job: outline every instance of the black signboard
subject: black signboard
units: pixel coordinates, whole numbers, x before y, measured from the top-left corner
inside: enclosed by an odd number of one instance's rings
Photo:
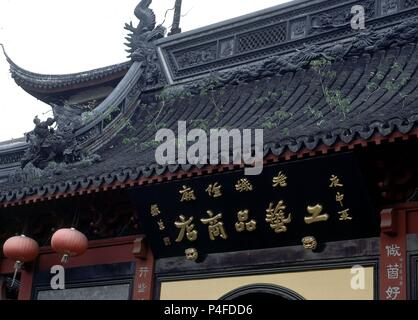
[[[357,160],[352,153],[343,154],[274,165],[266,166],[260,176],[245,176],[243,171],[210,175],[134,188],[131,193],[132,198],[139,211],[140,222],[156,257],[165,257],[185,255],[185,250],[193,248],[201,255],[212,253],[296,245],[315,246],[315,241],[320,245],[326,242],[374,236],[378,235],[378,218],[371,204],[370,197]]]

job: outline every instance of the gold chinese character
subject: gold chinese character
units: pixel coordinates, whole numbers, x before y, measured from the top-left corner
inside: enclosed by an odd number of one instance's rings
[[[343,202],[345,195],[340,193],[339,191],[336,195],[336,201],[340,203],[341,207],[344,207]]]
[[[210,196],[215,198],[220,197],[222,196],[221,187],[223,187],[216,182],[214,185],[210,184],[206,190],[205,190],[209,195]]]
[[[160,219],[157,223],[158,223],[159,229],[160,231],[164,231],[165,230],[165,226],[164,222]]]
[[[235,186],[236,190],[240,192],[248,192],[253,190],[253,187],[249,180],[244,178],[245,179],[240,179]]]
[[[248,222],[249,216],[249,210],[238,211],[238,221],[235,225],[237,232],[242,232],[246,230],[249,232],[256,230],[257,222],[254,220],[252,220]]]
[[[266,222],[270,223],[270,227],[277,233],[286,232],[287,228],[286,224],[288,224],[292,221],[291,216],[289,213],[287,217],[285,217],[285,212],[286,206],[284,205],[284,201],[280,200],[274,209],[274,203],[270,203],[269,207],[266,211],[267,213],[266,218]]]
[[[185,252],[186,258],[187,260],[195,262],[199,257],[198,251],[194,248],[188,248],[190,249],[186,249]]]
[[[313,206],[314,207],[308,206],[307,209],[308,213],[312,216],[308,217],[305,217],[304,220],[306,224],[311,224],[313,223],[326,221],[329,219],[329,215],[325,213],[326,214],[321,214],[323,209],[322,205],[318,204],[319,205]]]
[[[317,247],[317,240],[312,236],[306,236],[308,237],[304,237],[302,240],[303,247],[308,250],[312,250],[312,251],[316,249]]]
[[[167,237],[163,238],[163,239],[165,246],[171,246],[171,241],[169,237]]]
[[[187,237],[188,241],[193,241],[197,240],[198,232],[194,229],[195,225],[191,223],[193,222],[194,217],[190,217],[187,221],[186,218],[182,215],[179,217],[180,221],[175,221],[175,226],[179,229],[181,229],[178,238],[174,241],[179,242],[180,242],[184,239],[185,233]]]
[[[249,222],[245,224],[246,228],[246,229],[248,232],[252,232],[256,230],[257,224],[258,223],[254,220],[250,220]]]
[[[227,235],[225,231],[223,222],[217,220],[223,219],[222,218],[222,213],[218,213],[215,217],[213,212],[209,210],[207,212],[209,216],[210,217],[205,219],[201,219],[202,224],[209,224],[208,228],[209,234],[209,236],[212,241],[216,239],[214,238],[220,237],[224,239],[227,239]]]
[[[351,209],[347,209],[339,212],[338,213],[340,216],[339,220],[342,221],[352,220],[352,218],[349,214],[349,210]]]
[[[150,212],[153,217],[155,217],[159,215],[161,213],[159,208],[157,204],[153,204],[155,205],[151,205]]]
[[[286,187],[287,185],[287,176],[280,171],[278,175],[277,176],[273,178],[273,187],[278,187],[278,186],[282,187]]]
[[[331,183],[329,187],[332,188],[343,187],[343,185],[340,181],[339,177],[335,175],[332,175],[330,179]]]
[[[148,287],[143,281],[142,283],[138,284],[138,293],[145,293]]]
[[[194,195],[194,190],[189,187],[183,186],[183,190],[182,190],[178,192],[182,195],[181,200],[181,202],[196,200],[195,193]]]

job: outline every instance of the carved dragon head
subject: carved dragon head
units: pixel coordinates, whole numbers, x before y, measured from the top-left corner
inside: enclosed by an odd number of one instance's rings
[[[134,11],[135,16],[141,21],[136,29],[140,32],[152,31],[155,27],[156,23],[156,17],[152,9],[149,8],[152,2],[152,0],[142,0],[137,6]]]
[[[132,22],[129,24],[125,24],[125,29],[131,33],[126,37],[127,43],[124,43],[130,48],[126,51],[130,54],[129,57],[131,58],[134,52],[139,48],[157,39],[164,37],[165,33],[165,28],[161,26],[156,26],[156,18],[153,10],[148,7],[152,4],[152,0],[142,0],[135,9],[134,14],[140,21],[137,27],[133,26]]]

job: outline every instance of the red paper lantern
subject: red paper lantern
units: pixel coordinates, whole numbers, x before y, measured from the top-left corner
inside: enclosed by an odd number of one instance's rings
[[[10,238],[4,243],[3,248],[4,256],[10,259],[15,261],[19,261],[22,263],[29,262],[35,260],[39,253],[39,247],[36,241],[23,235],[17,236]]]
[[[18,271],[22,268],[23,263],[30,262],[36,259],[39,253],[39,248],[38,243],[34,240],[25,236],[26,235],[21,235],[10,238],[5,242],[3,246],[3,250],[4,256],[14,261],[15,261],[13,282],[13,284]]]
[[[73,228],[69,229],[61,229],[55,232],[51,240],[51,245],[54,250],[55,251],[63,255],[61,262],[67,264],[69,257],[74,256],[78,256],[82,254],[87,250],[88,246],[88,240],[84,234],[80,232]]]

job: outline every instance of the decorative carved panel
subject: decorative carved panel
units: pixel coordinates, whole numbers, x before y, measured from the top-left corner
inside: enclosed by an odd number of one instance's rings
[[[221,40],[219,45],[220,49],[219,56],[221,58],[225,58],[229,57],[233,55],[235,50],[235,43],[233,38],[229,38],[231,39]]]
[[[398,0],[381,0],[381,11],[382,15],[387,15],[392,14],[398,12],[399,8],[399,5]]]
[[[293,39],[297,39],[305,37],[305,36],[307,32],[306,27],[307,29],[307,24],[306,19],[301,19],[293,21],[292,21],[290,25],[290,37],[293,41]]]
[[[198,34],[190,33],[178,37],[171,42],[169,37],[159,45],[165,58],[173,81],[180,80],[234,67],[270,57],[275,55],[279,56],[303,48],[304,44],[311,45],[325,42],[331,43],[340,39],[354,36],[357,32],[351,28],[350,23],[353,16],[351,9],[353,5],[361,5],[365,8],[367,29],[379,30],[403,22],[407,19],[417,15],[416,10],[412,8],[418,6],[418,0],[325,0],[316,2],[307,1],[291,7],[281,7],[279,11],[273,9],[247,16],[241,20],[237,20],[232,23],[227,22],[214,28],[208,27],[200,30]]]
[[[180,68],[185,68],[197,65],[215,60],[217,57],[217,47],[215,42],[211,44],[207,45],[194,49],[190,51],[184,51],[175,54],[176,60]]]
[[[262,48],[276,44],[283,43],[286,39],[286,24],[280,24],[275,26],[266,28],[242,35],[238,37],[238,51],[240,53]]]
[[[415,7],[413,6],[418,6],[418,0],[404,0],[404,7],[406,8]]]

